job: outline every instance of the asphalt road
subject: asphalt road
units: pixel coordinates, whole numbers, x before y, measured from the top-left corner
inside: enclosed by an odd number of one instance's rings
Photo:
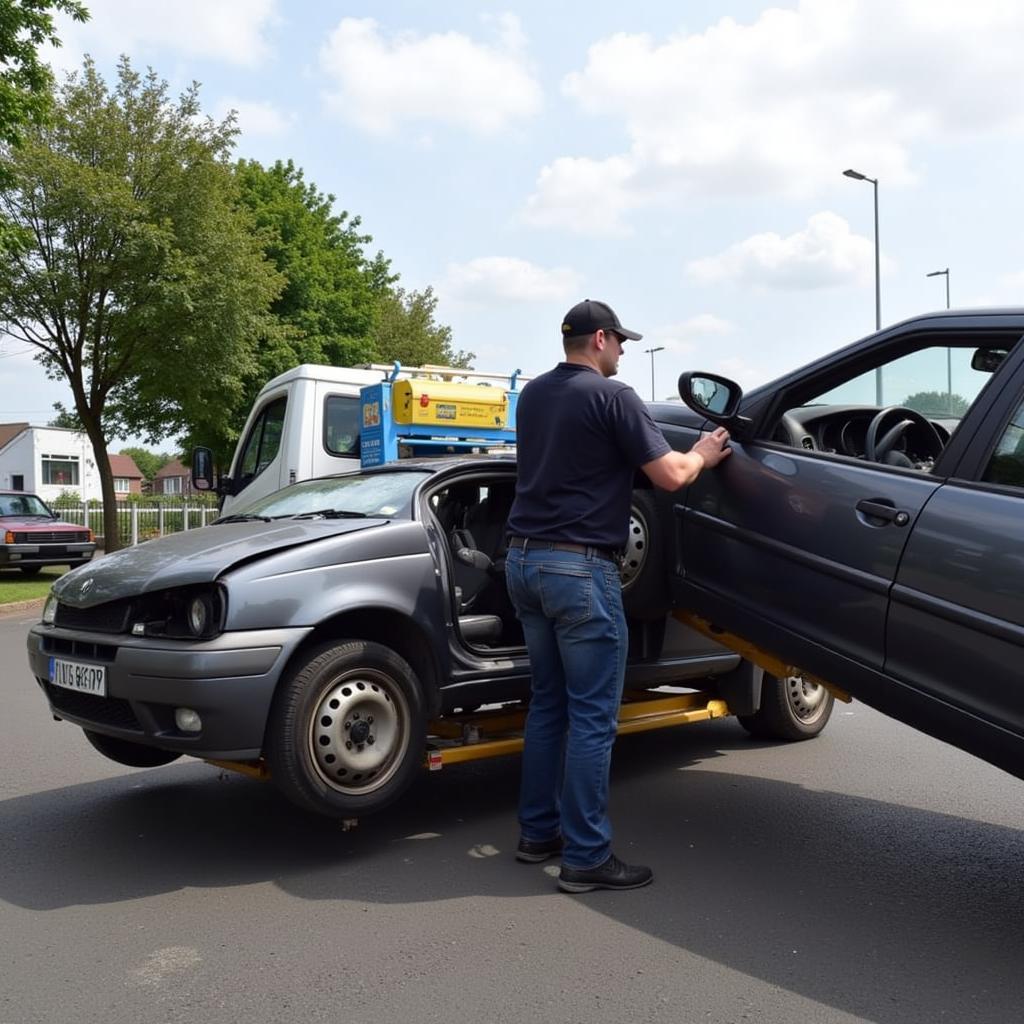
[[[1024,1002],[1024,783],[856,705],[839,706],[826,732],[814,742],[776,747],[750,741],[734,722],[722,721],[623,738],[615,750],[612,803],[618,853],[655,867],[655,885],[629,893],[558,894],[548,868],[513,862],[518,759],[508,758],[424,774],[411,796],[391,812],[349,829],[293,811],[269,786],[186,760],[153,771],[121,768],[95,754],[74,727],[53,721],[27,672],[23,648],[29,614],[0,617],[0,1024],[128,1022],[497,1022],[779,1022],[1017,1022]]]

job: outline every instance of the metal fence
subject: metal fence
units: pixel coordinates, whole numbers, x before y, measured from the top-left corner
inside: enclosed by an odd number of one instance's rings
[[[218,517],[219,511],[215,506],[203,505],[192,506],[179,503],[153,506],[127,502],[117,502],[117,519],[121,545],[132,545],[171,533],[203,527]],[[102,544],[104,530],[103,505],[81,505],[55,504],[52,509],[65,521],[86,526],[92,529]]]

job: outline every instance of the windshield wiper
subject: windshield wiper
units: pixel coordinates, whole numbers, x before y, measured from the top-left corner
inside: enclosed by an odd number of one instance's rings
[[[366,518],[370,517],[366,513],[348,510],[328,509],[292,514],[291,518],[297,519],[320,518],[336,519],[347,518]]]
[[[211,525],[215,525],[240,522],[256,521],[271,522],[271,517],[255,514],[233,514],[216,519]]]

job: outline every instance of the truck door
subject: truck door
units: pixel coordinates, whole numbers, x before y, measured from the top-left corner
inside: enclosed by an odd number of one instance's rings
[[[232,475],[234,493],[225,497],[221,513],[226,514],[276,490],[281,486],[280,469],[282,462],[281,442],[289,396],[285,394],[268,397],[252,417],[243,442],[238,451]]]
[[[975,715],[1019,735],[1024,735],[1024,535],[1024,367],[1015,368],[1005,389],[985,411],[974,442],[950,479],[937,491],[915,524],[894,586],[887,632],[886,674],[945,704],[965,707]],[[998,733],[988,729],[985,740],[990,747]]]

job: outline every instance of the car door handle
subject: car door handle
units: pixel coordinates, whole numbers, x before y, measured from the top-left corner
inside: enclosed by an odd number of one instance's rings
[[[894,504],[886,499],[862,499],[855,506],[856,510],[866,517],[875,519],[901,527],[907,526],[910,521],[910,514],[903,510],[896,509]]]

